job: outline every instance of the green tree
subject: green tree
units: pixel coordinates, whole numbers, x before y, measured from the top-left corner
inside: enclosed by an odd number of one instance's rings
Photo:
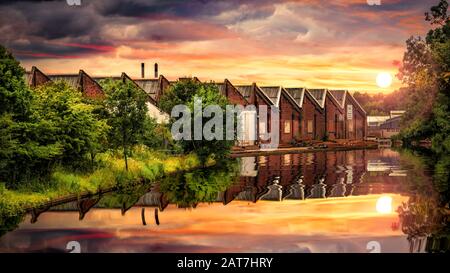
[[[222,160],[228,156],[234,143],[234,140],[226,140],[226,132],[225,128],[226,120],[226,107],[229,103],[227,98],[220,94],[218,87],[214,84],[206,83],[202,83],[192,79],[176,82],[162,97],[161,100],[161,107],[166,113],[171,113],[174,106],[179,105],[185,105],[189,108],[191,115],[191,125],[190,140],[184,139],[177,141],[184,153],[195,152],[203,163],[210,157],[218,161]],[[194,104],[196,99],[201,99],[202,110],[209,106],[219,106],[222,111],[222,139],[218,139],[206,140],[203,135],[201,140],[195,140],[194,135]],[[201,118],[203,126],[214,117],[202,117]],[[171,118],[168,126],[172,126],[176,119]],[[218,128],[213,129],[218,131]]]
[[[114,148],[122,148],[126,170],[128,170],[128,160],[133,146],[141,142],[146,133],[145,129],[148,129],[149,123],[147,114],[148,110],[146,103],[148,98],[146,93],[141,90],[130,81],[126,82],[108,79],[103,81],[101,84],[106,93],[105,105],[108,117],[108,124],[111,128],[109,135],[109,143]]]
[[[448,4],[447,0],[442,0],[435,6],[431,7],[431,12],[425,14],[426,20],[437,27],[430,30],[424,39],[417,37],[411,37],[407,42],[407,46],[399,76],[407,86],[406,107],[407,111],[404,116],[403,121],[403,129],[400,135],[403,140],[408,143],[414,140],[431,139],[433,151],[440,153],[448,153],[450,150],[450,111],[449,106],[450,86],[449,77],[450,55],[450,20],[447,14]]]
[[[14,58],[4,47],[0,46],[0,180],[4,181],[10,186],[25,178],[35,177],[37,173],[46,173],[53,159],[61,155],[62,151],[59,143],[42,143],[29,135],[39,135],[42,131],[49,130],[48,123],[44,120],[34,120],[32,110],[32,105],[34,98],[33,93],[28,88],[24,80],[24,70]]]
[[[24,80],[25,71],[19,64],[7,49],[0,45],[0,115],[7,113],[11,115],[14,120],[25,119],[28,113],[30,104],[32,97],[31,91],[27,87]]]
[[[32,117],[35,122],[41,121],[47,123],[46,130],[41,130],[30,136],[30,139],[37,140],[43,143],[59,143],[63,150],[61,157],[62,162],[67,165],[72,165],[85,161],[85,156],[89,154],[92,168],[95,156],[106,144],[107,140],[107,133],[109,129],[105,119],[100,119],[94,113],[95,107],[84,102],[81,92],[79,92],[63,82],[56,82],[43,85],[35,89],[35,99],[33,103],[32,113]]]

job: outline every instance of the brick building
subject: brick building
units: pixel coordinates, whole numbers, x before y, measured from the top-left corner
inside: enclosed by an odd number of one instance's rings
[[[78,74],[59,74],[46,75],[36,67],[33,66],[31,71],[26,73],[26,81],[29,86],[34,88],[40,85],[44,84],[48,82],[53,82],[62,81],[66,83],[73,88],[81,92],[85,96],[91,98],[100,98],[104,97],[104,93],[102,89],[99,84],[84,71],[80,70]]]
[[[300,133],[300,129],[299,122],[301,114],[301,109],[298,105],[293,97],[282,87],[278,86],[279,87],[261,87],[262,91],[269,97],[274,105],[279,108],[280,112],[279,121],[280,121],[279,125],[280,145],[290,145]]]
[[[342,106],[329,90],[327,90],[325,100],[325,119],[326,133],[329,139],[340,139],[344,138],[344,109]]]
[[[317,101],[306,88],[286,88],[287,92],[291,95],[300,107],[301,109],[301,113],[299,122],[300,130],[300,135],[295,137],[297,141],[304,140],[311,140],[318,139],[321,135],[321,131],[318,117],[323,116],[324,109],[321,107]]]
[[[250,105],[255,105],[258,119],[256,124],[257,140],[256,144],[261,143],[268,143],[269,141],[263,139],[264,134],[271,132],[271,121],[270,106],[273,106],[273,103],[271,99],[265,95],[261,88],[256,85],[256,83],[249,85],[239,85],[235,86],[236,88],[242,95]],[[266,122],[260,118],[260,110],[257,106],[264,105],[268,107],[267,116]]]

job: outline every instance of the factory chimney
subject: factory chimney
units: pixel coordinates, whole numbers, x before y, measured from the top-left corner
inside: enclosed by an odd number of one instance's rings
[[[141,63],[141,78],[144,79],[145,77],[145,64],[143,63]]]
[[[156,62],[154,65],[154,74],[155,78],[158,78],[158,65]]]

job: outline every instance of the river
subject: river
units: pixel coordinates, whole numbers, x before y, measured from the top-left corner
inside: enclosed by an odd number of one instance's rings
[[[382,149],[303,153],[239,158],[235,172],[221,172],[207,177],[197,173],[176,177],[157,185],[139,187],[128,192],[112,193],[79,202],[73,202],[50,208],[31,221],[31,215],[27,215],[16,229],[0,237],[0,252],[241,252],[424,252],[443,249],[448,251],[448,241],[435,245],[435,234],[442,232],[438,223],[442,222],[441,218],[423,222],[424,215],[419,215],[414,208],[426,203],[431,210],[424,216],[443,217],[439,212],[439,195],[432,187],[432,172],[418,155],[411,152]],[[231,177],[233,182],[215,187]]]

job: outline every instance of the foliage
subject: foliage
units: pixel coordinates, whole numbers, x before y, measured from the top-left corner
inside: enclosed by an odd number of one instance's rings
[[[383,93],[373,94],[357,92],[353,94],[354,98],[359,102],[369,115],[374,116],[384,116],[389,115],[391,110],[403,110],[404,108],[403,101],[398,98],[403,98],[407,90],[401,87],[400,89],[390,93],[385,94]]]
[[[169,176],[162,180],[160,184],[160,189],[172,204],[174,203],[181,207],[187,208],[194,207],[201,202],[212,202],[216,200],[219,192],[226,190],[237,178],[238,166],[236,161],[227,160],[217,167],[205,168],[187,172],[178,173],[175,175]]]
[[[105,109],[106,107],[108,125],[111,127],[109,134],[108,142],[112,148],[122,148],[125,162],[125,167],[128,171],[128,159],[133,146],[141,142],[146,133],[145,129],[150,129],[151,123],[150,119],[147,115],[148,110],[146,105],[147,99],[147,95],[134,84],[130,81],[125,81],[106,79],[101,84],[106,94]]]
[[[94,107],[83,102],[82,94],[73,89],[63,82],[57,82],[44,85],[35,89],[35,99],[33,105],[33,120],[40,121],[45,121],[47,124],[47,131],[30,136],[30,139],[37,140],[43,143],[59,143],[62,149],[62,154],[61,159],[64,164],[72,164],[84,160],[86,154],[90,154],[92,159],[101,148],[106,145],[106,135],[109,129],[105,120],[99,120],[97,116],[93,113]]]
[[[227,98],[221,95],[216,85],[207,83],[201,83],[192,79],[176,82],[162,97],[160,104],[162,109],[168,113],[172,113],[172,108],[177,105],[185,105],[189,108],[191,115],[191,124],[190,139],[184,139],[177,141],[184,153],[194,152],[200,156],[202,163],[206,161],[208,157],[213,157],[216,161],[220,161],[228,156],[234,141],[232,140],[226,140],[226,129],[225,131],[226,117],[225,111],[228,104]],[[219,106],[222,111],[222,140],[218,139],[206,140],[203,135],[201,140],[194,140],[194,124],[195,118],[194,105],[196,99],[201,99],[202,110],[209,106]],[[207,118],[202,115],[201,118],[203,125],[215,117]],[[169,125],[171,127],[177,119],[171,118]],[[214,126],[214,131],[219,129]]]
[[[26,209],[41,205],[55,198],[72,194],[93,193],[103,190],[114,188],[122,190],[138,187],[144,184],[148,185],[174,173],[194,169],[200,166],[200,162],[198,158],[195,154],[191,154],[182,156],[168,156],[165,154],[152,151],[144,146],[139,146],[133,152],[133,157],[129,158],[129,171],[124,170],[124,163],[119,153],[109,152],[100,154],[96,157],[99,162],[98,167],[93,171],[88,173],[82,172],[77,173],[70,169],[59,167],[51,174],[49,178],[39,179],[28,184],[22,184],[16,189],[7,189],[4,185],[0,184],[0,219],[7,217],[16,216],[24,213]],[[215,162],[209,162],[210,166]]]
[[[403,128],[400,134],[400,138],[406,143],[410,143],[416,140],[430,139],[432,142],[432,150],[439,154],[450,153],[450,111],[449,107],[450,99],[450,84],[449,80],[450,56],[450,20],[447,14],[448,4],[447,0],[441,0],[438,5],[432,7],[430,13],[426,13],[426,20],[437,27],[430,30],[424,39],[417,37],[411,37],[407,42],[407,48],[403,60],[403,64],[400,70],[399,76],[407,86],[407,91],[405,101],[407,111],[403,117],[402,126]]]
[[[10,52],[0,45],[0,115],[6,114],[10,114],[14,120],[22,120],[26,118],[28,114],[32,95],[25,83],[24,78],[25,71],[14,58]]]

